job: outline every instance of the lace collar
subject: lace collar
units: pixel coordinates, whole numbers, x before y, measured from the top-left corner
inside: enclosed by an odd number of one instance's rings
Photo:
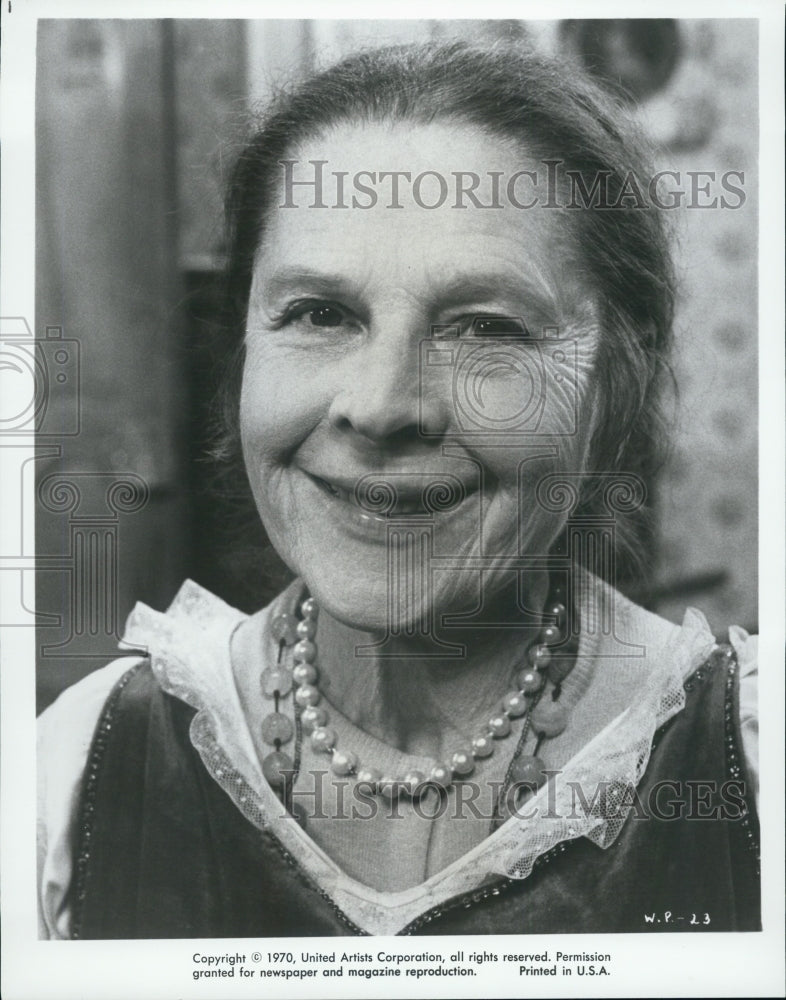
[[[209,773],[251,823],[274,834],[294,860],[355,924],[372,934],[395,934],[421,914],[455,896],[478,888],[493,875],[526,879],[538,857],[559,843],[585,836],[604,849],[614,842],[624,822],[625,813],[594,808],[576,819],[574,783],[587,790],[605,782],[607,803],[638,783],[647,766],[654,731],[684,706],[683,679],[706,658],[715,642],[702,613],[689,608],[682,626],[660,631],[660,641],[647,646],[638,666],[641,676],[635,700],[568,762],[558,777],[530,801],[527,818],[512,818],[475,848],[420,885],[400,892],[379,892],[349,877],[293,820],[282,817],[281,804],[265,780],[241,706],[232,671],[229,649],[232,632],[247,617],[194,583],[187,580],[165,614],[138,603],[128,619],[123,645],[149,651],[153,671],[162,689],[198,710],[191,724],[191,738]],[[616,601],[631,635],[652,633],[648,622],[656,620],[592,577],[587,586],[602,588],[604,599]],[[273,616],[291,605],[295,584],[265,609],[263,625],[266,629]],[[591,645],[594,657],[617,656],[607,636],[596,636]],[[586,654],[584,636],[578,657]]]

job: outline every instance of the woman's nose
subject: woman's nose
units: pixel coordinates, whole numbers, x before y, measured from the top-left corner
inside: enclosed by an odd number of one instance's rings
[[[432,439],[441,437],[447,429],[449,421],[449,402],[433,391],[435,387],[422,379],[420,370],[422,350],[420,338],[399,336],[392,331],[373,334],[353,356],[345,371],[344,383],[334,398],[329,410],[330,424],[340,430],[353,432],[373,443],[400,443],[417,438]],[[422,391],[427,385],[431,392]]]

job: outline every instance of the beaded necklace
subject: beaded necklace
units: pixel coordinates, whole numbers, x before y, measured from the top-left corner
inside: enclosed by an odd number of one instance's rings
[[[397,778],[363,762],[351,750],[339,748],[337,734],[331,726],[318,684],[317,651],[315,640],[320,609],[312,596],[300,601],[299,614],[281,613],[272,620],[271,632],[278,645],[278,662],[261,673],[261,693],[274,702],[273,710],[260,723],[263,741],[274,748],[262,760],[263,774],[289,811],[301,822],[305,822],[302,812],[292,810],[291,787],[299,766],[297,741],[294,759],[283,749],[301,728],[309,734],[312,749],[330,756],[330,770],[338,777],[353,777],[366,791],[391,800],[403,795],[414,799],[431,786],[445,795],[455,782],[468,778],[475,770],[476,762],[493,756],[496,743],[511,736],[514,720],[523,719],[517,747],[508,768],[498,802],[498,820],[507,814],[502,801],[509,801],[509,789],[514,788],[513,804],[520,798],[515,789],[535,791],[546,781],[545,764],[539,755],[543,741],[561,734],[568,724],[568,711],[559,702],[563,682],[575,664],[578,631],[574,607],[569,618],[561,585],[551,586],[546,607],[547,624],[542,627],[537,640],[527,649],[526,663],[517,674],[518,687],[504,695],[500,709],[489,718],[486,729],[476,734],[466,746],[457,747],[448,761],[435,761],[428,774],[414,769]],[[294,689],[295,721],[281,711],[281,701]],[[529,732],[535,733],[536,744],[532,754],[522,753]],[[292,664],[284,663],[284,650],[292,647]],[[543,697],[547,681],[551,681],[550,697]]]

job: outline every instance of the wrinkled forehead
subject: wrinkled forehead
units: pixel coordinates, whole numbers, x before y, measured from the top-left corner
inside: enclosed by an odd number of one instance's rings
[[[550,223],[553,236],[568,244],[573,233],[572,220],[561,211],[565,199],[557,199],[557,186],[563,183],[554,159],[535,157],[526,146],[461,121],[440,121],[427,124],[396,122],[372,122],[341,125],[291,147],[279,162],[274,184],[278,199],[270,207],[362,213],[382,213],[390,221],[395,213],[408,213],[424,221],[431,217],[449,224],[452,214],[468,212],[491,225],[500,214],[538,217],[542,226]]]
[[[581,264],[581,249],[575,220],[556,196],[552,161],[538,160],[519,145],[465,124],[444,122],[425,125],[370,124],[339,127],[292,148],[281,163],[266,217],[255,280],[282,266],[322,269],[339,267],[355,273],[359,280],[378,271],[396,280],[424,283],[458,274],[498,272],[507,280],[536,284],[568,310],[587,305],[597,297]]]

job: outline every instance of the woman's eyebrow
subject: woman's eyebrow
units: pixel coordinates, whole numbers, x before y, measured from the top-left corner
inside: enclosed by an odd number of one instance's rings
[[[479,273],[474,271],[451,276],[450,280],[438,288],[439,299],[452,302],[457,305],[474,301],[486,301],[500,296],[516,302],[533,296],[541,305],[556,305],[556,292],[552,290],[539,274],[515,274],[500,272]]]
[[[435,302],[460,304],[475,301],[485,301],[500,296],[513,300],[534,296],[542,305],[555,305],[556,292],[550,288],[539,274],[509,274],[497,272],[480,273],[473,271],[455,274],[445,283],[436,282],[431,293]],[[261,286],[266,293],[274,295],[307,285],[310,290],[333,294],[341,293],[356,294],[358,290],[350,276],[326,272],[298,265],[282,265],[275,268],[264,277]]]
[[[354,291],[353,283],[345,276],[328,273],[297,265],[281,265],[265,275],[261,283],[261,287],[265,293],[275,295],[305,286],[310,290],[331,294]]]

